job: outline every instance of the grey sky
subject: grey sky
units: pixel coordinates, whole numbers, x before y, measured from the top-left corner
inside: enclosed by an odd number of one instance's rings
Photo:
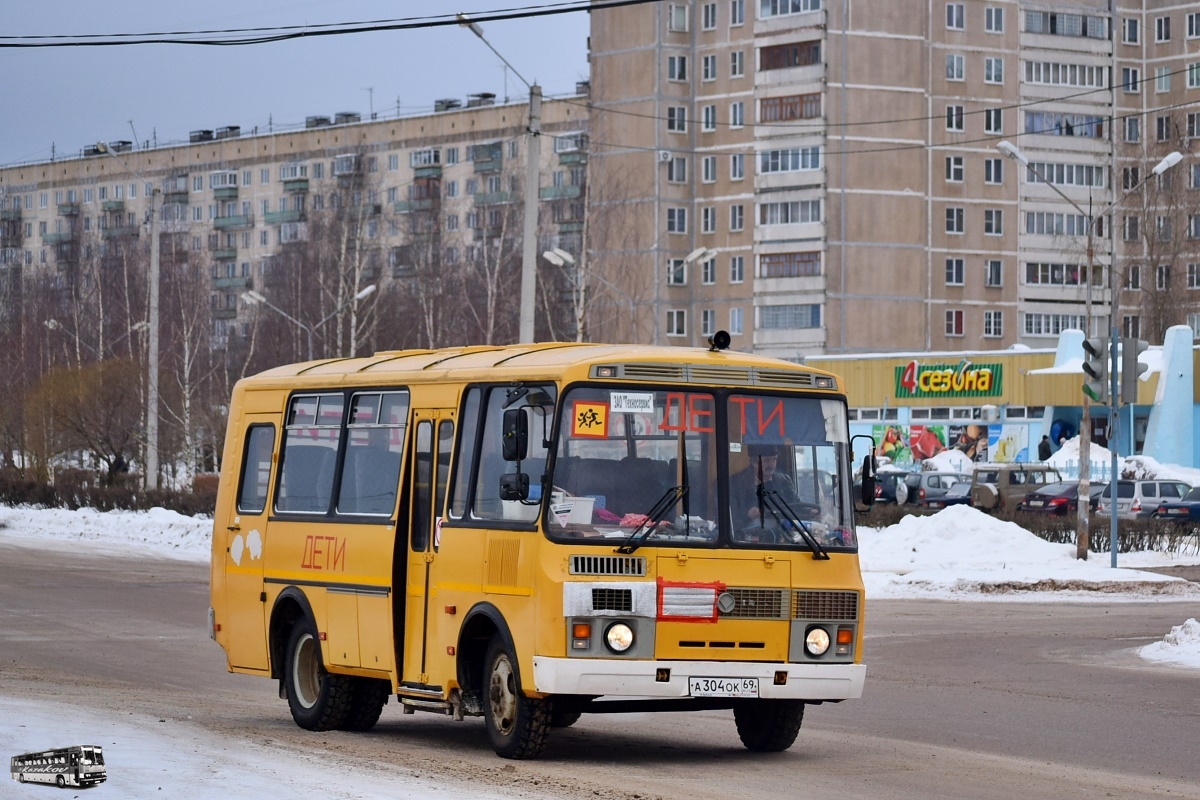
[[[372,106],[380,117],[432,111],[434,100],[487,91],[516,99],[528,94],[524,84],[504,68],[494,54],[467,29],[454,27],[334,36],[249,46],[151,45],[0,50],[0,104],[5,122],[0,127],[0,164],[45,160],[78,155],[85,144],[122,139],[140,139],[165,143],[186,141],[190,130],[240,125],[244,135],[257,128],[302,125],[306,116],[357,110],[366,119]],[[464,12],[479,13],[530,4],[495,0],[315,0],[300,1],[216,0],[188,4],[166,0],[115,0],[103,3],[47,0],[39,3],[5,3],[2,35],[104,34],[335,23]],[[576,81],[588,78],[587,54],[588,14],[578,13],[484,24],[486,37],[527,80],[540,82],[547,97],[573,93]]]

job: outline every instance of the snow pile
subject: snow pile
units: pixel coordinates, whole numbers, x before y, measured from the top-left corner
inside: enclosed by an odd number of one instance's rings
[[[0,539],[31,545],[50,542],[72,546],[86,543],[89,551],[116,554],[131,548],[165,557],[193,561],[207,561],[211,550],[212,518],[190,517],[160,508],[155,508],[145,512],[120,511],[100,512],[93,509],[44,509],[0,507]]]
[[[1147,660],[1191,666],[1200,665],[1200,623],[1195,618],[1191,618],[1181,625],[1174,626],[1162,641],[1139,648],[1139,655]]]
[[[930,458],[925,459],[922,463],[924,471],[936,471],[955,472],[970,475],[973,470],[973,462],[966,454],[959,450],[953,449],[947,449]]]
[[[1121,470],[1121,477],[1132,479],[1148,479],[1177,480],[1182,481],[1194,487],[1200,485],[1200,469],[1189,468],[1173,465],[1162,465],[1154,459],[1147,456],[1132,456],[1124,459]]]
[[[1062,471],[1077,469],[1080,462],[1079,436],[1066,441],[1045,463]],[[1089,445],[1089,460],[1092,467],[1092,474],[1097,474],[1111,467],[1112,451],[1092,441]]]

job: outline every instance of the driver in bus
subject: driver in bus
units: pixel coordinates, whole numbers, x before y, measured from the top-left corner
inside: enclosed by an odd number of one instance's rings
[[[771,512],[763,505],[760,511],[759,486],[765,492],[771,492],[786,504],[794,505],[798,499],[790,478],[784,473],[778,471],[780,451],[787,448],[772,445],[752,445],[748,447],[750,466],[734,477],[733,486],[735,514],[735,528],[742,529],[759,525],[763,513],[767,516],[767,523],[771,523]]]

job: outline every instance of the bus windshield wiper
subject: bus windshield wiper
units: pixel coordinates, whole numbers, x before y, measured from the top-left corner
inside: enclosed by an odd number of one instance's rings
[[[771,513],[776,522],[782,530],[794,529],[805,543],[813,550],[813,560],[829,560],[829,555],[822,545],[816,540],[811,531],[778,492],[766,489],[759,482],[757,493],[760,509],[764,508]],[[760,522],[762,518],[760,510]]]
[[[649,512],[645,521],[617,548],[616,552],[624,554],[630,554],[640,547],[641,542],[653,535],[659,523],[681,498],[686,497],[690,488],[686,485],[676,485],[666,490]]]

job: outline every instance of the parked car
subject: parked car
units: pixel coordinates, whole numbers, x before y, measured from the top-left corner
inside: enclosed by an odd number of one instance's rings
[[[909,471],[885,468],[878,470],[876,478],[875,503],[891,503],[904,504],[907,500],[908,489],[904,479],[908,476]]]
[[[1191,488],[1187,483],[1174,480],[1118,480],[1117,485],[1117,506],[1119,519],[1146,519],[1152,516],[1161,503],[1170,503],[1180,501]],[[1098,514],[1108,516],[1111,499],[1109,492],[1105,491],[1097,510]]]
[[[965,481],[970,482],[970,475],[962,473],[938,471],[924,471],[910,474],[904,478],[907,489],[907,503],[914,504],[922,504],[925,499],[943,495],[955,483]]]
[[[977,464],[972,477],[971,503],[974,507],[984,510],[1016,507],[1028,493],[1050,483],[1061,482],[1062,478],[1057,469],[1038,464],[1016,463]]]
[[[971,492],[972,484],[969,479],[953,483],[944,493],[920,499],[919,505],[925,508],[938,509],[954,505],[971,505]]]
[[[1052,483],[1028,493],[1018,506],[1017,510],[1061,516],[1077,513],[1079,501],[1079,481],[1073,480]],[[1099,501],[1100,496],[1106,489],[1106,483],[1091,483],[1090,488],[1090,509],[1094,511]]]
[[[1179,501],[1160,503],[1152,514],[1152,518],[1168,520],[1183,526],[1192,526],[1200,524],[1200,487],[1189,490]]]

